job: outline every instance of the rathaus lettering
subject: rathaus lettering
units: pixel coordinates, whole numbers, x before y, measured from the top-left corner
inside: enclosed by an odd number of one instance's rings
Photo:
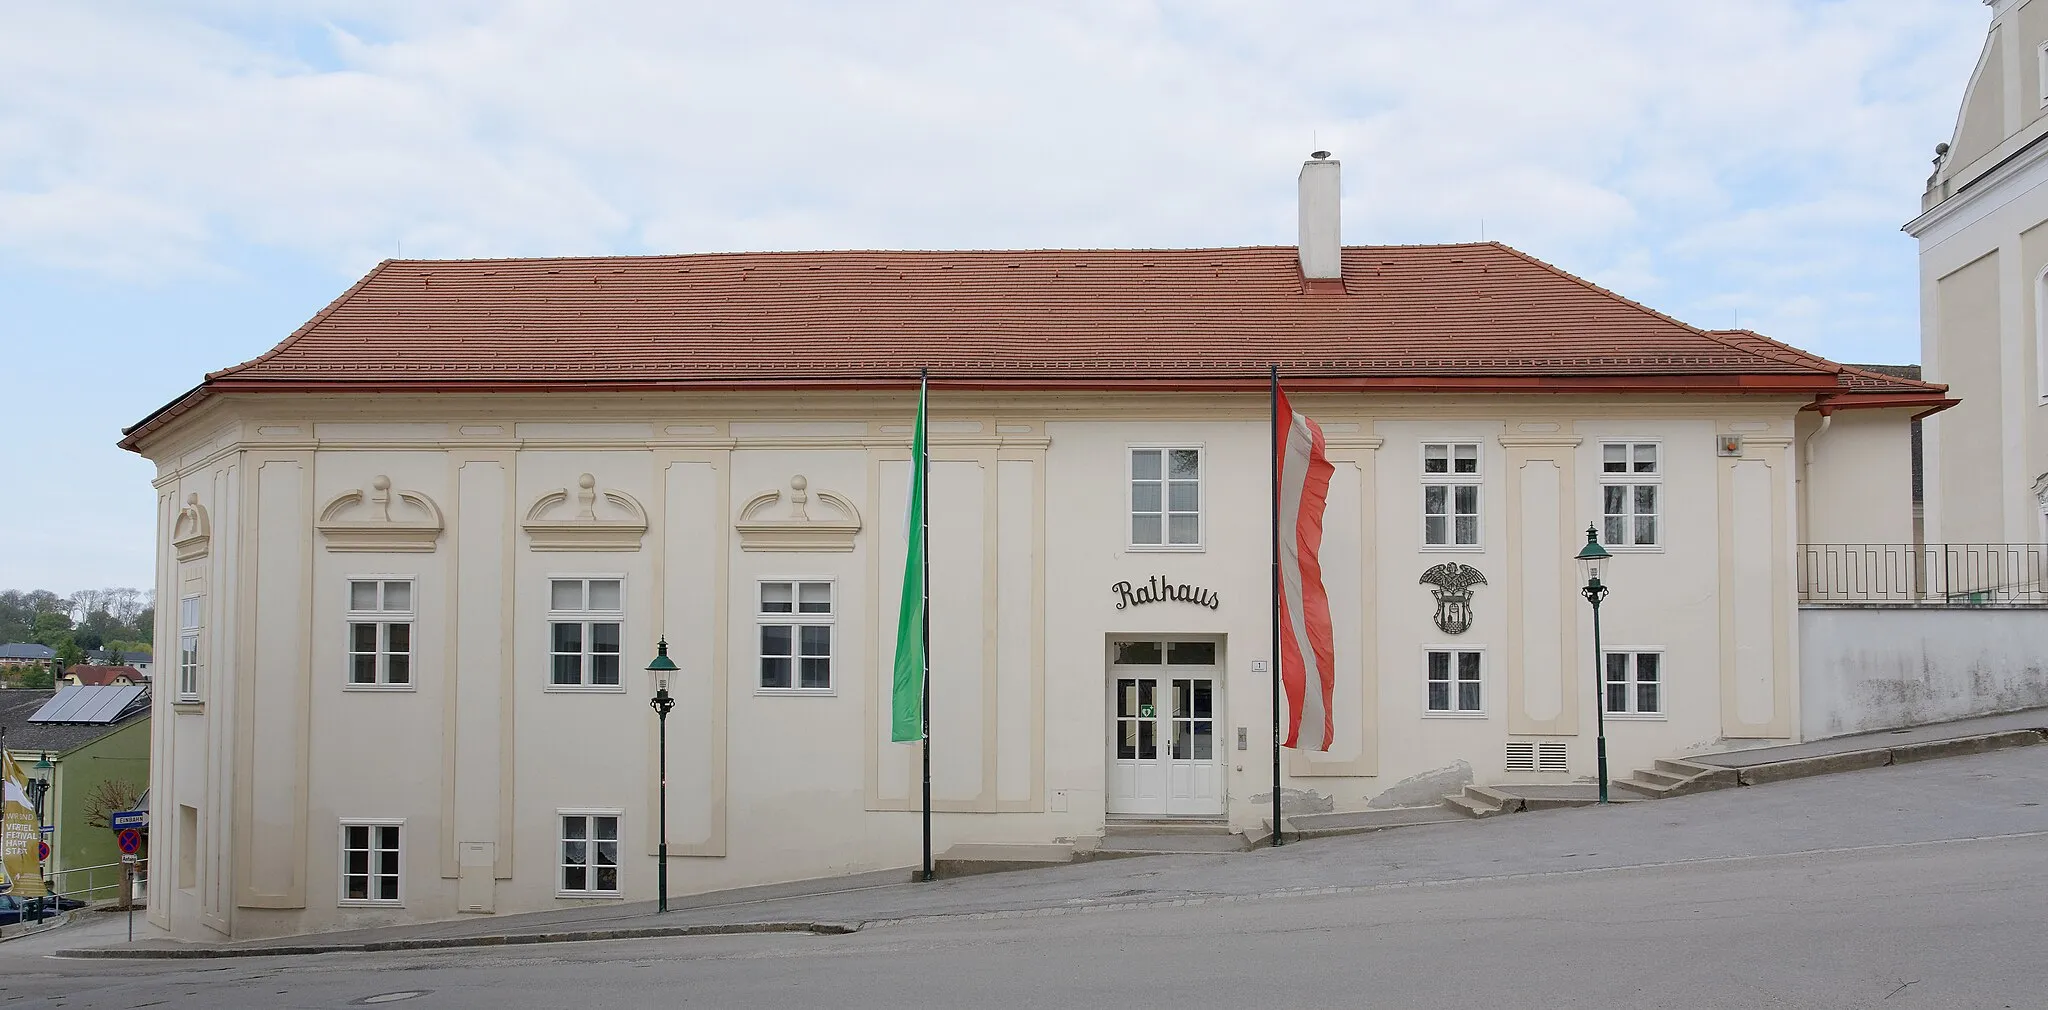
[[[1159,576],[1153,576],[1145,583],[1134,586],[1130,581],[1118,581],[1110,589],[1117,598],[1116,609],[1122,610],[1132,606],[1165,601],[1189,602],[1215,610],[1220,607],[1220,595],[1200,587],[1187,584],[1174,584]]]

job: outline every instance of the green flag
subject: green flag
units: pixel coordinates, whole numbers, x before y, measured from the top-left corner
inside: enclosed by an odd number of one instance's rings
[[[914,742],[923,738],[923,696],[926,661],[925,620],[925,556],[926,404],[925,382],[921,378],[912,449],[911,476],[906,524],[907,544],[897,627],[892,700],[892,742]]]

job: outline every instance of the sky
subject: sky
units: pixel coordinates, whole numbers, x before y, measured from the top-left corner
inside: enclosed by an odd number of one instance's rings
[[[261,354],[384,258],[875,248],[1194,247],[1293,243],[1298,163],[1319,147],[1343,160],[1347,244],[1501,240],[1699,326],[1744,326],[1846,362],[1918,360],[1916,247],[1898,228],[1916,212],[1935,143],[1947,140],[1991,12],[1968,0],[1716,0],[1712,3],[1545,0],[863,2],[316,2],[0,2],[0,361],[7,432],[0,449],[0,590],[153,584],[153,464],[115,448],[120,431],[216,370]]]

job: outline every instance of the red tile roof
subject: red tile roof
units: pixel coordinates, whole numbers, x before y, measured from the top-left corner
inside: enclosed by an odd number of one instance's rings
[[[127,445],[213,390],[364,390],[889,385],[911,382],[927,366],[936,382],[962,385],[1261,384],[1271,362],[1298,382],[1343,381],[1347,388],[1559,388],[1560,379],[1594,387],[1750,390],[1808,395],[1836,390],[1841,366],[1753,334],[1693,328],[1499,243],[1346,248],[1341,291],[1306,290],[1293,246],[1190,250],[870,251],[451,261],[385,261],[277,347],[252,361],[210,374],[203,386],[131,430]]]
[[[76,679],[79,684],[90,686],[104,686],[113,684],[117,677],[126,677],[131,684],[143,684],[147,678],[139,669],[127,666],[99,666],[84,664],[74,664],[65,671],[65,676]]]

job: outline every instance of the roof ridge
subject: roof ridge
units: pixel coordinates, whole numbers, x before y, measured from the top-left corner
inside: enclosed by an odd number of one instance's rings
[[[1084,247],[1056,246],[1020,248],[890,248],[860,247],[766,250],[711,250],[688,252],[527,256],[426,258],[396,258],[384,260],[383,264],[406,266],[429,265],[510,264],[637,262],[723,257],[798,258],[825,255],[907,255],[912,256],[969,255],[984,256],[1060,254],[1206,254],[1295,250],[1296,245],[1281,243],[1217,246],[1130,246]],[[1367,251],[1383,249],[1455,249],[1499,246],[1499,242],[1452,242],[1448,243],[1395,243],[1342,246],[1345,251]]]

